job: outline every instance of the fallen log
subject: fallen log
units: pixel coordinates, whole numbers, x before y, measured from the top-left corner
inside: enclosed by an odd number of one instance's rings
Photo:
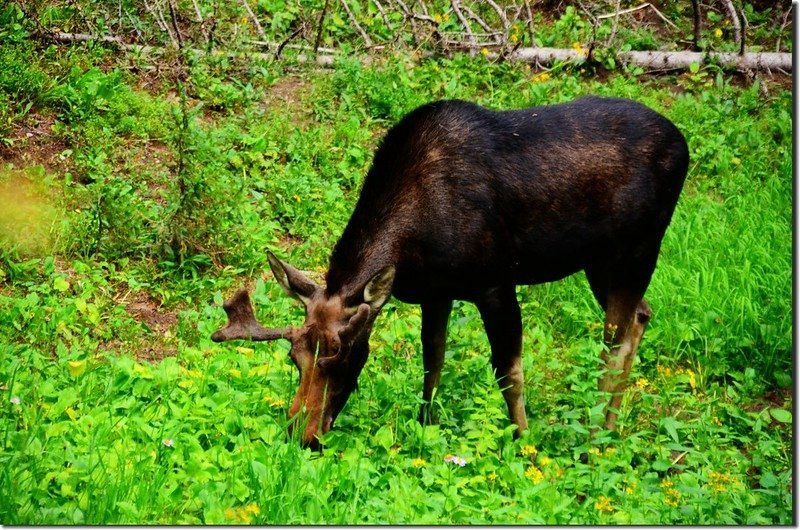
[[[754,52],[742,54],[726,52],[658,51],[628,51],[615,54],[621,63],[632,64],[650,70],[667,70],[688,68],[693,63],[701,64],[714,62],[723,67],[744,70],[782,70],[786,72],[793,71],[792,53]],[[580,62],[586,60],[587,54],[585,50],[552,48],[521,48],[508,55],[509,59],[535,64],[547,64],[555,62]],[[488,58],[499,58],[498,52],[489,52]]]
[[[616,59],[623,63],[636,65],[647,70],[671,70],[688,68],[692,63],[703,64],[714,62],[723,67],[741,70],[779,70],[789,73],[793,68],[792,54],[783,52],[753,52],[741,54],[729,52],[657,51],[627,51],[616,53]],[[518,48],[506,56],[507,59],[534,64],[551,64],[555,62],[568,62],[577,63],[587,60],[587,49],[566,48],[540,48]],[[143,53],[159,50],[157,47],[129,44],[117,37],[74,33],[54,32],[50,37],[59,42],[80,42],[95,41],[114,45],[126,50]],[[329,49],[320,49],[316,57],[309,57],[301,51],[295,59],[299,62],[315,62],[321,66],[332,66],[337,53]],[[271,55],[257,52],[228,52],[214,49],[210,54],[237,57],[245,55],[266,60],[274,59]],[[456,49],[496,48],[496,45],[464,43]],[[496,51],[489,51],[486,55],[490,59],[500,59],[500,53]],[[371,57],[365,56],[362,61],[366,64],[371,63]],[[206,54],[204,50],[193,50],[198,54]],[[311,52],[310,46],[306,51]]]

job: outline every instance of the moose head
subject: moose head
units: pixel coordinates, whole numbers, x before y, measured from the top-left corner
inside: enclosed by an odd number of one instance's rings
[[[265,328],[256,320],[247,290],[241,289],[223,305],[229,323],[210,337],[216,342],[240,339],[259,341],[283,339],[291,341],[290,358],[300,372],[299,386],[289,411],[290,433],[296,428],[301,428],[300,441],[307,446],[319,448],[318,436],[329,431],[356,385],[358,377],[366,362],[369,351],[368,341],[372,325],[379,311],[390,295],[395,273],[394,265],[384,266],[354,293],[329,293],[297,269],[268,253],[269,263],[275,278],[286,293],[304,304],[306,311],[305,321],[301,327]]]

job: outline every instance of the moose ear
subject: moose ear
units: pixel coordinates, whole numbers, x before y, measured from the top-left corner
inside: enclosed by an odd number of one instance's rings
[[[300,271],[278,258],[268,250],[267,254],[271,269],[277,281],[287,294],[301,301],[307,306],[315,292],[319,289],[318,285],[309,279]]]
[[[395,276],[396,269],[392,264],[382,269],[374,276],[367,283],[364,289],[363,297],[364,301],[368,304],[374,313],[384,304],[391,294],[392,287]]]

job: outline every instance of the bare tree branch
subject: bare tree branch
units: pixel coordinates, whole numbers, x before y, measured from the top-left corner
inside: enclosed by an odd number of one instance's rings
[[[393,28],[383,7],[378,0],[372,0],[372,1],[378,10],[381,16],[386,27],[391,31]]]
[[[154,4],[154,8],[151,9],[146,0],[144,0],[145,7],[153,15],[162,31],[168,34],[170,40],[175,47],[179,47],[179,44],[166,22],[161,11],[159,3],[156,1]]]
[[[748,21],[745,14],[743,9],[740,10],[743,24],[742,23],[741,35],[739,55],[744,55],[745,51],[746,41],[746,36]]]
[[[610,34],[606,42],[606,47],[610,47],[616,35],[618,27],[618,23],[620,12],[620,6],[621,0],[616,0],[615,11],[613,18],[612,25],[612,29]],[[597,18],[600,19],[600,17]]]
[[[267,40],[267,37],[260,23],[255,14],[252,10],[247,0],[241,0],[242,3],[246,10],[248,15],[260,36],[263,40]]]
[[[732,0],[721,0],[721,2],[728,12],[728,15],[731,21],[734,33],[734,38],[736,43],[742,46],[742,35],[740,21],[735,8],[733,4]]]
[[[775,52],[780,52],[781,41],[783,34],[784,30],[788,24],[790,20],[790,16],[792,12],[794,5],[792,4],[786,12],[783,18],[782,23],[778,32],[778,36],[776,42]]]
[[[352,12],[346,0],[340,0],[351,22],[355,28],[360,34],[364,41],[367,47],[372,47],[373,44],[370,38],[366,32],[361,26]]]
[[[693,45],[694,51],[699,51],[700,47],[699,45],[701,37],[701,30],[702,22],[699,3],[699,0],[691,0],[693,9]]]
[[[329,5],[329,0],[325,0],[320,16],[318,24],[317,34],[315,39],[314,48],[314,54],[318,50],[321,40],[324,24],[324,20],[326,16]]]
[[[531,9],[529,0],[525,0],[525,6],[527,13],[527,24],[531,40],[531,47],[536,47],[536,43],[535,34],[533,23],[533,17]]]
[[[469,6],[462,4],[460,7],[465,11],[470,18],[480,25],[487,33],[492,33],[495,31],[487,23],[469,8]]]
[[[468,21],[464,16],[460,8],[460,0],[451,0],[451,5],[457,17],[462,25],[465,29],[467,36],[469,42],[473,44],[477,42]]]
[[[177,9],[174,4],[174,0],[168,0],[168,5],[171,17],[172,24],[177,37],[178,47],[182,50],[184,46],[183,39],[182,35],[181,35],[177,20]]]
[[[299,27],[287,38],[277,46],[277,49],[275,55],[275,59],[279,60],[283,49],[287,46],[289,42],[306,29],[304,23],[301,23]]]
[[[507,40],[508,35],[510,27],[509,21],[504,11],[498,5],[494,0],[485,0],[495,11],[498,15],[503,25],[505,35]]]

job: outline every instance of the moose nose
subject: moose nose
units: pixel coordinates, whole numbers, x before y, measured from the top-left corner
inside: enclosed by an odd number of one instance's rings
[[[298,426],[296,421],[291,421],[287,428],[290,438],[292,438],[296,428],[300,436],[296,436],[301,447],[306,447],[311,449],[314,451],[321,451],[321,445],[317,436],[319,434],[317,430],[309,425],[304,430],[302,425]]]

